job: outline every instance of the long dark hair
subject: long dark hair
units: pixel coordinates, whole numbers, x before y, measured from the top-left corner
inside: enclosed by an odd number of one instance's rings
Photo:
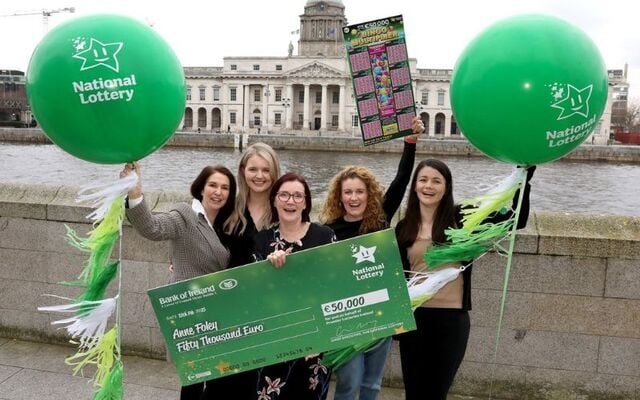
[[[220,173],[226,176],[229,181],[229,194],[226,202],[222,208],[219,211],[213,223],[214,227],[227,231],[230,227],[230,223],[229,219],[234,209],[237,189],[236,185],[236,181],[231,171],[222,165],[218,165],[208,166],[204,167],[191,184],[190,192],[193,197],[201,202],[203,201],[202,192],[210,176],[216,173]]]
[[[419,172],[425,167],[430,167],[438,171],[445,178],[445,192],[435,212],[431,235],[433,243],[444,243],[446,240],[445,229],[456,226],[455,211],[455,206],[453,196],[453,185],[451,172],[447,165],[442,161],[435,159],[427,159],[420,162],[415,169],[412,177],[406,212],[404,217],[398,224],[397,230],[398,234],[398,242],[400,246],[408,247],[414,243],[418,235],[421,222],[420,204],[415,189]]]
[[[279,221],[277,211],[274,205],[274,201],[281,186],[286,182],[295,181],[299,182],[303,185],[305,193],[305,208],[302,212],[302,222],[309,222],[310,220],[309,214],[312,206],[312,202],[310,190],[306,180],[300,175],[292,172],[288,172],[280,177],[273,185],[270,192],[269,200],[271,211],[271,222],[275,223]]]

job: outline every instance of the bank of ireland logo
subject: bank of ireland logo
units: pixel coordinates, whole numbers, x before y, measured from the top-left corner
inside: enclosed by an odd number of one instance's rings
[[[115,72],[119,72],[119,64],[117,56],[122,49],[124,44],[120,42],[104,43],[94,38],[90,38],[88,43],[84,37],[79,37],[72,40],[76,52],[72,57],[83,61],[80,71],[88,70],[100,66],[107,67]]]
[[[568,84],[564,84],[554,83],[549,86],[554,103],[551,104],[551,107],[561,110],[556,120],[562,120],[577,114],[587,118],[589,114],[589,103],[593,89],[593,84],[581,88]]]
[[[230,278],[224,280],[219,283],[219,288],[223,290],[230,290],[236,287],[238,283],[235,279]]]
[[[352,257],[356,258],[356,264],[366,261],[371,261],[369,262],[375,263],[375,259],[374,254],[376,250],[377,246],[368,247],[352,245],[351,247]]]

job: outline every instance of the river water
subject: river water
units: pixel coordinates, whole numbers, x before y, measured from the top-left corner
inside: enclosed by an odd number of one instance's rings
[[[616,163],[556,161],[545,165],[539,166],[532,181],[531,205],[534,210],[597,214],[640,215],[640,165]],[[121,166],[93,164],[70,156],[54,145],[39,145],[0,143],[0,182],[27,183],[37,185],[65,185],[80,186],[98,182],[106,182],[117,179]],[[369,167],[386,187],[395,174],[400,154],[319,152],[307,151],[279,151],[283,172],[296,171],[307,179],[312,191],[314,203],[324,200],[330,178],[345,165],[355,164]],[[163,148],[141,161],[145,189],[177,191],[188,193],[191,181],[204,165],[222,163],[235,173],[240,153],[236,150],[227,149]],[[486,158],[470,157],[438,157],[450,166],[454,179],[454,198],[458,200],[479,194],[508,175],[513,167]],[[418,154],[416,163],[427,156]]]

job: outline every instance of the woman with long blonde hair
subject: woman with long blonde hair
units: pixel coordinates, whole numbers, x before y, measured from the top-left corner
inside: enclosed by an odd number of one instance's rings
[[[271,147],[264,143],[258,142],[248,147],[241,155],[237,174],[238,190],[234,212],[230,218],[229,229],[225,232],[231,235],[229,242],[231,253],[230,267],[240,266],[253,262],[253,239],[256,233],[271,226],[272,214],[269,199],[270,190],[281,174],[279,157]]]

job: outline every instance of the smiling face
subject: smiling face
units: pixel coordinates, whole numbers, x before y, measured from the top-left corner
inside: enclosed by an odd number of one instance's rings
[[[229,178],[225,175],[219,172],[215,172],[209,176],[201,193],[202,195],[202,204],[207,214],[213,213],[215,214],[226,204],[230,191],[230,185]]]
[[[302,222],[302,213],[306,206],[304,185],[298,181],[287,181],[281,185],[274,199],[274,206],[277,212],[279,221],[287,223]]]
[[[271,189],[273,182],[271,175],[271,167],[270,163],[259,155],[254,155],[248,159],[243,171],[245,180],[250,192],[263,193]]]
[[[433,207],[437,207],[442,199],[446,191],[446,180],[442,174],[437,170],[426,165],[425,167],[421,168],[417,175],[416,184],[414,190],[415,191],[421,206]]]
[[[362,220],[367,207],[368,195],[366,184],[360,178],[348,178],[342,181],[340,199],[345,212],[344,219],[351,222]]]

